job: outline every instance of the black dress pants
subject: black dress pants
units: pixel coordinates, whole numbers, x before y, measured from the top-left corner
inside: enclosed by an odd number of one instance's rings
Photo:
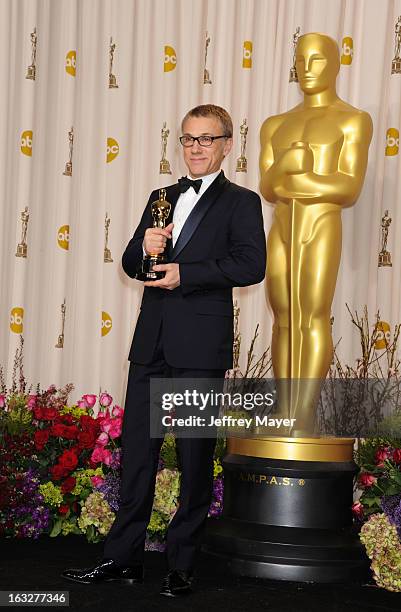
[[[115,560],[118,564],[127,566],[143,561],[146,530],[151,515],[159,455],[163,439],[150,437],[149,405],[150,401],[150,378],[224,378],[225,370],[195,370],[171,367],[165,361],[160,333],[153,360],[149,365],[131,363],[129,373],[122,433],[122,472],[120,508],[105,542],[104,557]],[[195,557],[199,548],[202,532],[211,502],[213,483],[213,458],[216,438],[175,438],[181,466],[181,487],[178,509],[168,528],[167,537],[167,561],[169,569],[193,570]]]

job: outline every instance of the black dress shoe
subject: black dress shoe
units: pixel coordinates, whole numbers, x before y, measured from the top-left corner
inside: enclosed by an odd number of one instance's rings
[[[188,572],[181,570],[170,570],[165,578],[164,578],[161,589],[160,594],[166,596],[175,597],[188,594],[192,592],[191,586],[192,582],[192,575]]]
[[[90,568],[78,569],[67,569],[62,573],[62,577],[71,581],[87,584],[102,582],[115,581],[128,584],[142,583],[144,574],[143,565],[139,563],[133,566],[118,566],[114,560],[110,559],[103,559],[99,564]]]

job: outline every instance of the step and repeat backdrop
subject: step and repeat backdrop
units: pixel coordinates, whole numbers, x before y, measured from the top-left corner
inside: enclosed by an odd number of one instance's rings
[[[384,333],[390,334],[401,318],[401,240],[401,178],[399,144],[401,89],[401,0],[82,0],[0,0],[0,139],[0,361],[10,382],[14,355],[22,334],[24,339],[25,373],[29,382],[43,385],[75,383],[74,397],[107,389],[116,401],[123,402],[128,368],[127,356],[142,294],[142,284],[126,277],[121,267],[121,255],[139,220],[151,190],[176,182],[185,173],[178,140],[182,116],[193,106],[211,102],[225,107],[234,118],[234,148],[223,168],[229,179],[258,192],[259,131],[264,119],[295,106],[303,97],[291,70],[297,36],[314,30],[336,38],[342,55],[337,94],[347,102],[370,113],[375,127],[365,184],[357,205],[343,212],[343,252],[333,309],[333,336],[343,361],[351,363],[360,354],[358,334],[351,324],[346,305],[361,312],[366,304],[373,322],[378,309]],[[261,325],[255,353],[262,353],[271,339],[272,318],[263,284],[234,292],[240,307],[241,361],[242,365],[257,322]],[[273,207],[264,201],[265,229],[270,229]]]

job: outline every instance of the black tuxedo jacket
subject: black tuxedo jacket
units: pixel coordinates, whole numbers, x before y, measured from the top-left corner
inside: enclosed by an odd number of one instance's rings
[[[232,367],[233,317],[232,288],[236,286],[246,286],[261,282],[265,277],[266,257],[266,246],[260,198],[256,193],[230,182],[221,172],[197,202],[187,219],[173,249],[168,239],[167,259],[180,265],[180,286],[173,290],[169,290],[153,287],[145,287],[140,311],[129,355],[129,360],[146,365],[151,362],[161,326],[164,355],[168,364],[176,368],[227,369]],[[123,255],[122,264],[127,275],[134,278],[143,256],[142,245],[146,229],[152,226],[151,203],[158,199],[158,189],[151,194],[140,222]],[[180,194],[178,183],[166,188],[166,199],[173,205],[166,225],[172,222],[174,207]]]

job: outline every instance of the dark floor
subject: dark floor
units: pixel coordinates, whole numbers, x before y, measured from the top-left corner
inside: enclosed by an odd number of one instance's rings
[[[169,599],[158,595],[160,583],[165,571],[164,555],[157,552],[146,552],[146,576],[144,585],[124,586],[112,583],[95,585],[81,585],[62,580],[60,572],[66,567],[88,567],[102,557],[102,544],[89,544],[82,536],[66,536],[53,539],[46,537],[36,540],[0,540],[0,590],[68,590],[70,594],[70,610],[85,610],[105,612],[113,612],[163,610],[183,610],[215,612],[235,611],[304,612],[381,612],[401,610],[401,594],[389,593],[371,585],[343,585],[305,584],[236,577],[227,572],[224,565],[204,555],[200,556],[193,594],[180,599]]]

